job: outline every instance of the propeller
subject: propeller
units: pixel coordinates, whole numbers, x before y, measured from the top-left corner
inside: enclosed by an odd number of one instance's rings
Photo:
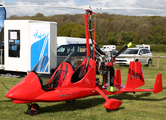
[[[133,44],[131,42],[129,43],[119,51],[118,52],[113,58],[113,60],[123,52]]]

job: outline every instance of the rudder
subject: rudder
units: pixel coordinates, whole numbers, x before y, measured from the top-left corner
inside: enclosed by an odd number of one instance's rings
[[[121,88],[121,71],[120,70],[116,70],[114,77],[114,86],[119,89]]]
[[[128,72],[127,80],[126,84],[126,88],[136,88],[141,86],[145,84],[144,80],[143,73],[142,69],[141,64],[140,62],[130,62],[130,64]]]
[[[159,92],[163,91],[162,82],[162,74],[157,74],[156,80],[154,86],[153,91],[155,94]]]

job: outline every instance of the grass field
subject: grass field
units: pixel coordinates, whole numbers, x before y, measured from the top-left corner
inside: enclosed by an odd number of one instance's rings
[[[137,94],[129,93],[109,96],[109,98],[113,98],[117,99],[122,100],[122,104],[118,110],[110,113],[107,113],[104,107],[105,100],[100,96],[95,96],[79,99],[72,103],[59,102],[57,103],[38,103],[41,108],[41,113],[35,116],[31,116],[26,114],[27,108],[28,108],[26,104],[13,104],[9,99],[4,96],[8,91],[0,82],[0,120],[6,119],[9,120],[45,120],[43,119],[52,120],[88,120],[86,119],[93,120],[108,120],[106,119],[113,120],[165,120],[166,118],[166,64],[166,60],[163,58],[160,59],[160,67],[161,68],[157,69],[157,58],[153,59],[153,64],[151,68],[143,66],[145,79],[145,85],[140,88],[153,88],[157,73],[162,73],[163,83],[163,92],[156,94],[150,93],[144,92],[146,93],[135,93]],[[9,88],[13,87],[16,83],[20,82],[23,78],[6,78],[0,77],[0,80]],[[115,65],[115,69],[121,69],[122,79],[122,83],[125,84],[127,77],[128,67]],[[154,56],[161,55],[166,57],[166,53],[153,53]]]

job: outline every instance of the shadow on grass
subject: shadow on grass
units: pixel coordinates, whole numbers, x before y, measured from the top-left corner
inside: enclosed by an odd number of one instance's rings
[[[68,103],[61,102],[61,103],[51,106],[43,107],[41,107],[41,113],[56,112],[65,111],[69,111],[82,110],[94,107],[101,104],[104,104],[105,100],[102,98],[93,98],[91,99],[79,99],[74,102]]]
[[[11,102],[11,100],[4,100],[0,101],[0,103],[7,102]]]
[[[103,104],[103,109],[104,107],[105,99],[103,98],[90,98],[86,99],[79,99],[74,102],[68,103],[61,102],[61,103],[55,105],[43,107],[40,108],[41,112],[40,112],[41,114],[46,113],[54,112],[67,111],[86,110],[84,109],[92,108],[101,104]],[[131,100],[135,100],[152,101],[161,101],[166,99],[166,97],[165,97],[161,99],[146,98],[144,98],[149,96],[152,94],[150,93],[143,93],[138,95],[134,95],[125,93],[122,94],[110,96],[107,98],[111,99],[112,98],[120,100],[126,100],[124,99]],[[122,109],[125,109],[125,107],[120,107],[114,111],[118,111]]]
[[[163,87],[163,89],[166,89],[166,87]]]
[[[61,112],[62,110],[62,112],[66,111],[70,111],[83,110],[90,108],[92,108],[101,104],[103,104],[103,109],[104,107],[105,99],[103,98],[94,98],[90,99],[79,99],[74,102],[67,103],[63,102],[61,102],[61,103],[50,106],[42,107],[40,109],[40,114],[49,113]],[[110,113],[115,112],[126,108],[124,107],[119,107],[118,109],[110,111],[112,112]],[[25,113],[26,114],[28,114],[27,110]]]
[[[110,96],[107,98],[112,98],[120,100],[126,100],[124,99],[129,100],[137,100],[150,101],[161,101],[166,99],[166,97],[160,99],[156,98],[157,99],[151,98],[144,98],[149,96],[153,93],[143,93],[138,95],[133,93],[133,96],[132,94],[122,93],[124,94],[119,94],[115,96]]]

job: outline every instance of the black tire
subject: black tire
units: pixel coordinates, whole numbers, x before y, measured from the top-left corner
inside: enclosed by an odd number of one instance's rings
[[[74,100],[70,100],[64,102],[69,103],[75,102],[75,98]]]
[[[152,66],[152,60],[150,59],[149,58],[147,66],[150,67]]]
[[[28,110],[28,114],[32,116],[35,115],[39,114],[40,112],[40,108],[38,104],[33,104],[33,108],[32,110],[32,105],[29,106]]]

